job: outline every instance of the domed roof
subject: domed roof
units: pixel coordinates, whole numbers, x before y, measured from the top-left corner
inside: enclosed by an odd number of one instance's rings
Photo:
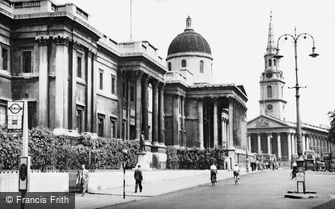
[[[176,37],[174,39],[171,43],[168,49],[168,55],[185,52],[197,52],[206,53],[211,55],[211,50],[209,45],[205,38],[201,35],[195,32],[194,31],[191,27],[191,19],[189,16],[186,21],[186,28],[183,33],[180,34]]]

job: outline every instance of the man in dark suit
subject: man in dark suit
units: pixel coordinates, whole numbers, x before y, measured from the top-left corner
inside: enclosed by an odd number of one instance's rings
[[[134,177],[136,182],[135,187],[135,193],[137,193],[137,188],[139,187],[140,192],[142,192],[142,179],[143,181],[142,171],[140,169],[141,166],[139,164],[138,166],[134,173]]]

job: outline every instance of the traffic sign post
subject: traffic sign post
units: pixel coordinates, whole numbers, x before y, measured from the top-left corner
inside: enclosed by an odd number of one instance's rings
[[[10,102],[8,106],[9,106],[9,112],[10,110],[9,116],[12,116],[7,120],[12,122],[10,127],[13,129],[22,129],[23,136],[22,139],[22,151],[21,155],[19,159],[19,190],[21,193],[22,198],[24,198],[26,194],[27,191],[29,191],[30,164],[30,158],[28,155],[28,103],[25,99],[25,101],[15,102]],[[21,209],[25,208],[24,202],[21,202]]]

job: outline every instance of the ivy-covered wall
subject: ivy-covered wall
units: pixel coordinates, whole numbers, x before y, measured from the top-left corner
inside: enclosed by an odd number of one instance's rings
[[[209,169],[210,165],[214,162],[218,169],[224,169],[224,162],[227,155],[227,151],[222,148],[201,149],[195,148],[176,148],[172,146],[167,146],[167,168],[170,169]]]
[[[126,156],[126,168],[135,168],[137,161],[136,153],[139,149],[139,145],[137,141],[123,141],[114,139],[98,138],[93,138],[89,135],[83,135],[78,139],[79,143],[77,145],[73,146],[67,143],[65,137],[54,137],[51,132],[51,131],[43,127],[38,127],[29,131],[29,156],[31,156],[31,169],[50,170],[61,170],[76,169],[80,168],[81,164],[85,164],[88,169],[118,169],[122,166],[123,158],[122,150],[126,148],[129,152]],[[18,159],[21,154],[22,144],[22,137],[7,137],[4,133],[0,132],[0,169],[18,169]]]

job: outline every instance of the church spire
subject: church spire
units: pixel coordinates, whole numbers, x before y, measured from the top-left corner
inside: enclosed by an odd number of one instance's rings
[[[272,11],[270,11],[270,18],[268,34],[267,52],[267,54],[275,54],[276,52],[276,47],[274,39],[274,34],[272,20]]]

